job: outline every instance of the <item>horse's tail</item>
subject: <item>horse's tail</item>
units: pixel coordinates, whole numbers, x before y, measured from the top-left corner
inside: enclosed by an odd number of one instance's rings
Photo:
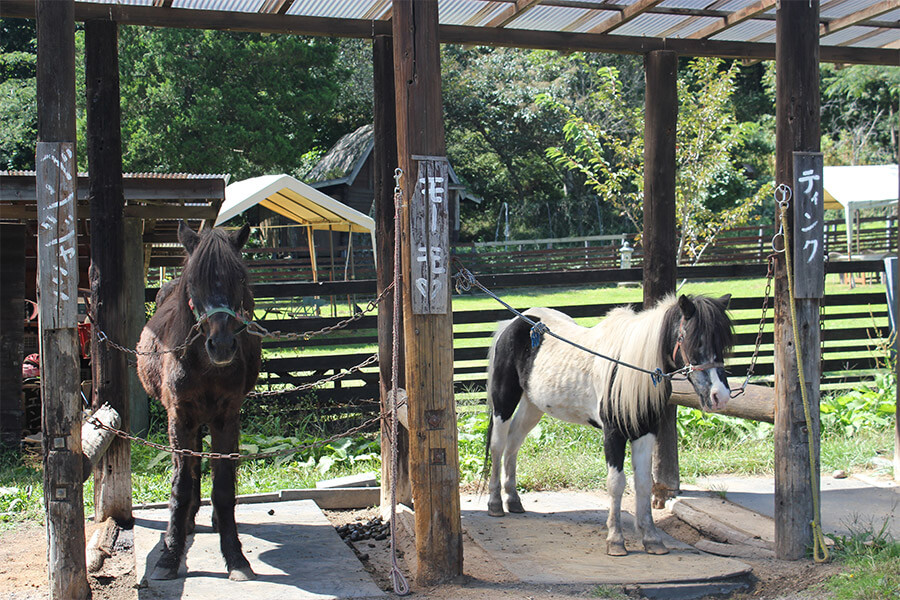
[[[488,425],[485,440],[485,452],[481,475],[481,488],[486,484],[491,468],[491,443],[493,428],[493,417],[492,382],[495,363],[494,356],[497,343],[500,336],[513,321],[511,318],[510,320],[500,321],[494,334],[488,352],[488,362],[486,388],[486,402],[488,421]]]

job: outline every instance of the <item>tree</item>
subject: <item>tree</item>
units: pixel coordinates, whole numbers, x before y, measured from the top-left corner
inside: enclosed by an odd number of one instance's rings
[[[34,169],[35,142],[37,134],[36,79],[36,37],[34,23],[31,19],[0,19],[0,169]]]
[[[330,145],[338,134],[330,117],[350,72],[337,64],[339,45],[329,39],[227,32],[123,27],[120,34],[120,61],[122,100],[123,159],[126,170],[139,171],[229,173],[238,179],[272,172],[292,172],[302,164],[302,157],[313,148]]]
[[[690,61],[679,77],[679,109],[676,152],[676,215],[678,231],[677,263],[695,264],[724,231],[748,221],[763,199],[771,193],[771,186],[750,181],[735,161],[746,139],[756,128],[753,123],[736,121],[732,101],[738,69],[737,62],[727,68],[722,60],[701,58]],[[588,107],[605,107],[605,117],[598,123],[585,117],[580,109],[570,107],[549,95],[542,96],[541,101],[566,113],[565,133],[566,147],[550,147],[546,154],[558,165],[581,174],[600,199],[611,205],[632,224],[638,234],[642,231],[643,173],[643,117],[641,109],[625,100],[617,69],[605,67],[596,71],[596,88],[587,103]],[[735,194],[734,190],[740,190],[749,194]]]

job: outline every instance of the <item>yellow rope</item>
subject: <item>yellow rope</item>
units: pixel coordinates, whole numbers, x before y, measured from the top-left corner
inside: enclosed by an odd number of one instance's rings
[[[813,450],[814,446],[813,432],[802,360],[800,341],[794,294],[789,231],[788,227],[783,227],[785,256],[791,315],[793,335],[795,347],[795,356],[806,425],[808,441],[808,450],[810,466],[810,481],[812,493],[814,515],[811,523],[813,536],[813,557],[815,562],[820,563],[828,561],[829,555],[821,525],[819,486]],[[788,202],[780,203],[782,227],[786,222]]]

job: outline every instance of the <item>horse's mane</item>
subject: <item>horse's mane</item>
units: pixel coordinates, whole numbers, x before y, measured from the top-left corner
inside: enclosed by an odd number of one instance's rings
[[[200,239],[193,251],[186,259],[181,277],[181,285],[187,295],[196,295],[195,300],[202,300],[218,294],[224,296],[224,299],[237,304],[229,307],[236,310],[241,308],[252,309],[253,301],[249,288],[248,272],[238,249],[234,247],[229,233],[224,229],[214,228],[201,234]]]
[[[681,315],[676,295],[668,295],[652,308],[636,312],[627,306],[611,310],[603,321],[592,329],[592,335],[602,352],[620,360],[650,371],[661,368],[665,371],[672,365],[671,352],[675,344],[669,337],[678,325]],[[650,376],[643,372],[599,359],[595,364],[602,381],[607,382],[601,393],[601,405],[608,416],[628,431],[638,432],[640,423],[652,414],[660,414],[668,401],[671,387],[667,381],[654,385]],[[725,308],[718,300],[701,296],[691,297],[697,313],[685,322],[684,350],[691,356],[699,340],[706,340],[728,351],[733,345],[732,325],[725,312]]]

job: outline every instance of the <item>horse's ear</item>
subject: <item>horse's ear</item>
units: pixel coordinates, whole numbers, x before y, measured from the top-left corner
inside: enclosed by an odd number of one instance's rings
[[[240,230],[236,231],[231,234],[231,240],[234,247],[239,250],[244,246],[247,241],[249,237],[250,231],[250,227],[248,224],[244,224]]]
[[[717,300],[723,305],[723,306],[726,310],[728,307],[730,302],[731,296],[731,294],[726,294],[722,296]]]
[[[199,242],[200,236],[191,229],[189,225],[182,219],[179,223],[177,236],[179,241],[185,248],[190,255],[194,250]]]
[[[678,301],[679,307],[682,313],[685,320],[691,319],[694,315],[696,311],[696,307],[691,299],[686,295],[681,295]]]

